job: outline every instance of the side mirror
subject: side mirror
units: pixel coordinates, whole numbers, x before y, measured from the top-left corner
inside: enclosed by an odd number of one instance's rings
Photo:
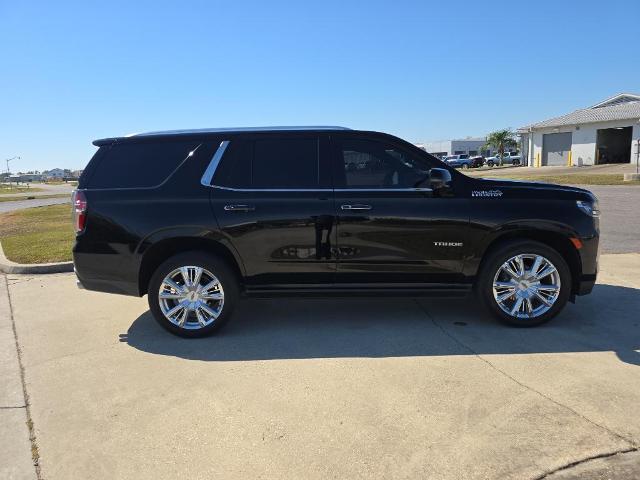
[[[446,169],[440,168],[431,168],[429,172],[429,182],[432,189],[436,190],[440,189],[444,187],[449,187],[452,179],[450,172]]]

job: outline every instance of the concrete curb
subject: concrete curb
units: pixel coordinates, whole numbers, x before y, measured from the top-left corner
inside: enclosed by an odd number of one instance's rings
[[[52,273],[73,272],[73,263],[71,262],[48,263],[36,264],[19,264],[11,261],[5,257],[0,241],[0,272],[11,274],[45,274]]]

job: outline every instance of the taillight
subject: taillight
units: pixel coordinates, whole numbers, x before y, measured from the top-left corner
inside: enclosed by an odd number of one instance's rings
[[[79,190],[74,190],[72,197],[73,208],[74,224],[76,233],[80,233],[84,231],[86,223],[87,202],[86,197],[83,191]]]

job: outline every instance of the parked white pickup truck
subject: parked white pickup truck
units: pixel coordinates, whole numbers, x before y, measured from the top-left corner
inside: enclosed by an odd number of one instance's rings
[[[502,158],[502,162],[499,155],[494,156],[486,158],[486,165],[492,167],[495,165],[521,165],[521,155],[516,153],[506,152]]]

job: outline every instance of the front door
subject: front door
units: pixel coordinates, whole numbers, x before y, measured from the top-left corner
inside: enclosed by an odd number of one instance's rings
[[[334,210],[329,168],[323,160],[326,155],[325,141],[311,134],[301,135],[262,134],[251,137],[244,136],[230,139],[214,178],[211,199],[212,206],[221,231],[225,234],[242,259],[246,271],[248,287],[255,287],[267,284],[272,288],[285,287],[295,284],[327,284],[332,282],[336,268]]]
[[[431,167],[443,167],[425,153],[393,141],[387,135],[363,137],[344,133],[332,137],[338,243],[338,273],[335,280],[340,283],[454,283],[462,280],[462,271],[469,226],[469,201],[456,188],[454,177],[453,188],[442,194],[428,187],[428,172]]]

